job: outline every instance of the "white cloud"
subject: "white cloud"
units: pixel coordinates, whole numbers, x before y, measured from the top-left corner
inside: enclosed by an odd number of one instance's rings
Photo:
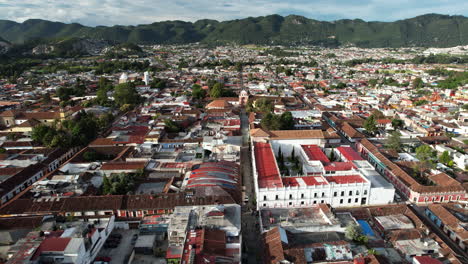
[[[77,22],[86,25],[131,25],[152,23],[156,21],[175,20],[195,21],[204,18],[220,20],[224,20],[273,14],[297,14],[316,19],[331,20],[346,18],[360,18],[367,20],[389,21],[411,17],[427,13],[435,13],[468,15],[468,2],[456,0],[348,0],[292,0],[288,1],[280,0],[171,0],[83,0],[77,1],[47,0],[0,0],[0,18],[21,22],[28,19],[37,18],[70,23]]]

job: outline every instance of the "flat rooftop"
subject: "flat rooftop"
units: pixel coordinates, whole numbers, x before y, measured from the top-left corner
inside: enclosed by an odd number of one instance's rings
[[[267,230],[274,227],[279,226],[287,228],[288,227],[297,227],[320,226],[338,225],[339,222],[334,216],[328,208],[323,209],[319,206],[314,206],[307,208],[261,208],[261,218],[264,229]]]
[[[414,225],[412,221],[406,216],[402,214],[394,214],[396,215],[380,216],[376,216],[375,219],[384,229],[385,230],[393,230],[406,229],[410,229],[414,228]]]

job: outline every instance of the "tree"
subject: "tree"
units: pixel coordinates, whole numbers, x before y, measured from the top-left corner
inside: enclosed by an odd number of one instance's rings
[[[422,88],[424,85],[424,83],[420,77],[415,78],[412,82],[412,88],[414,89],[418,88]]]
[[[348,240],[352,240],[354,241],[359,238],[362,234],[362,230],[360,226],[353,222],[349,224],[348,224],[345,230],[345,236]]]
[[[335,156],[334,148],[331,148],[331,150],[330,154],[329,159],[331,162],[335,161],[336,157]]]
[[[112,184],[110,180],[107,176],[104,176],[103,179],[103,193],[106,194],[112,194]]]
[[[86,161],[96,161],[98,158],[98,153],[94,151],[90,150],[92,151],[87,151],[84,153],[83,154],[83,159]]]
[[[171,119],[167,119],[164,121],[166,130],[170,133],[177,133],[181,131],[181,127],[176,123],[172,120]]]
[[[267,99],[268,98],[261,98],[255,101],[255,106],[254,110],[263,113],[268,113],[273,112],[274,108],[274,105],[272,101]]]
[[[436,155],[434,150],[428,145],[425,145],[425,144],[416,148],[416,158],[421,161],[433,160],[434,159]]]
[[[198,99],[203,99],[206,95],[206,91],[202,89],[201,85],[195,84],[192,87],[192,97]]]
[[[70,89],[65,88],[61,87],[57,89],[56,92],[57,97],[59,97],[60,101],[68,101],[70,98],[70,93],[71,95]]]
[[[267,130],[279,130],[281,127],[280,117],[271,113],[267,113],[263,118],[260,123],[262,127],[263,128]]]
[[[444,151],[440,156],[439,158],[439,162],[443,164],[448,165],[448,163],[452,160],[450,156],[448,151]]]
[[[290,130],[294,129],[294,127],[295,123],[291,112],[287,111],[289,112],[284,112],[280,117],[280,128],[283,130]]]
[[[291,153],[290,159],[293,161],[296,159],[295,153],[295,149],[293,146]]]
[[[401,151],[402,147],[401,137],[401,133],[398,131],[395,131],[391,132],[389,137],[388,139],[387,148],[390,149],[397,151]]]
[[[414,102],[414,106],[419,106],[424,105],[430,103],[426,100],[419,100]]]
[[[109,100],[107,94],[108,91],[107,90],[104,86],[104,88],[100,87],[97,91],[96,95],[96,102],[100,105],[105,105],[107,104]]]
[[[404,124],[403,120],[397,118],[393,118],[395,119],[392,119],[391,123],[393,128],[396,129],[400,129],[402,128]]]
[[[50,93],[48,93],[48,92],[44,94],[42,99],[45,104],[47,104],[51,102],[52,100]]]
[[[216,83],[210,90],[210,97],[214,98],[218,98],[222,96],[223,96],[224,84],[220,83]]]
[[[416,149],[416,157],[419,161],[416,165],[415,169],[419,171],[421,173],[420,174],[421,179],[423,175],[426,170],[431,169],[434,167],[433,159],[436,157],[436,152],[432,150],[432,148],[428,145],[422,145],[417,148]]]
[[[32,141],[40,142],[42,143],[47,133],[49,133],[50,129],[51,129],[50,127],[43,124],[40,124],[32,129],[31,138],[34,140]]]
[[[278,160],[279,162],[277,163],[283,164],[284,162],[284,158],[283,154],[281,150],[281,146],[279,146],[278,153]]]
[[[117,104],[117,105],[121,106],[126,104],[135,105],[139,103],[140,101],[140,97],[133,84],[131,83],[124,83],[117,85],[115,88],[114,95],[114,99]]]
[[[375,87],[377,85],[378,81],[377,79],[370,79],[368,82],[368,83],[371,87]]]
[[[377,130],[377,125],[376,120],[374,115],[370,115],[368,119],[364,122],[364,127],[370,134],[374,134]]]

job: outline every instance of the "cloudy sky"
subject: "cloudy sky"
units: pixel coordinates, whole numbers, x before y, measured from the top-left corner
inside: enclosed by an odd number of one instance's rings
[[[175,20],[194,21],[205,18],[220,20],[225,20],[273,14],[287,15],[296,14],[320,20],[333,20],[347,18],[358,18],[375,21],[392,21],[429,13],[435,13],[468,16],[468,0],[462,0],[67,0],[0,0],[0,19],[14,20],[20,22],[33,18],[38,18],[69,23],[75,22],[90,26],[101,25],[127,25],[148,24],[156,21]]]

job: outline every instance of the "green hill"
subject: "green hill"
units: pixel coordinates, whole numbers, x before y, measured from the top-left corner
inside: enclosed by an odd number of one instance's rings
[[[292,15],[284,17],[277,15],[249,18],[220,22],[213,20],[200,20],[194,23],[179,21],[167,21],[135,26],[89,27],[78,24],[67,24],[36,19],[28,20],[22,23],[4,20],[0,20],[0,35],[12,43],[20,43],[37,38],[86,38],[146,44],[178,44],[198,42],[213,44],[281,44],[285,45],[304,44],[334,46],[351,44],[363,47],[387,47],[420,46],[445,47],[468,44],[468,18],[463,16],[453,16],[433,14],[428,14],[413,18],[391,22],[367,22],[359,19],[351,20],[347,19],[330,22],[310,19],[300,16]]]

